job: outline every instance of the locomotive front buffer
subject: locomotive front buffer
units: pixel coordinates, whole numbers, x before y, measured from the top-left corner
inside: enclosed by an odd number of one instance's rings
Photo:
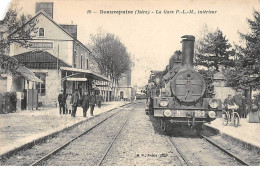
[[[161,120],[171,122],[169,123],[176,124],[186,124],[191,127],[196,126],[194,125],[210,122],[214,120],[218,117],[221,117],[222,109],[222,104],[220,100],[218,99],[203,98],[203,101],[200,107],[197,107],[197,104],[189,106],[190,105],[186,105],[178,104],[178,102],[172,97],[155,97],[153,100],[153,111],[154,117],[160,118]]]

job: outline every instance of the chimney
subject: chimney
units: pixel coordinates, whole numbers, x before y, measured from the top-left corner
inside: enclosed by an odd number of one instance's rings
[[[77,25],[64,25],[60,24],[60,26],[73,36],[76,40],[77,38]]]
[[[35,12],[36,14],[41,11],[43,12],[51,18],[53,19],[53,2],[37,2],[36,5]]]
[[[193,67],[193,63],[194,51],[194,45],[195,37],[191,35],[185,35],[181,37],[182,39],[182,65],[185,65],[189,67]]]

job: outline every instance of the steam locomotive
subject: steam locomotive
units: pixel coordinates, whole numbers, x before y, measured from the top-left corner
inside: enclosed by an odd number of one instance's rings
[[[193,68],[194,47],[195,37],[191,35],[182,36],[182,52],[177,50],[170,59],[169,64],[164,71],[151,71],[150,79],[149,79],[146,91],[148,96],[146,110],[146,114],[152,115],[160,120],[161,127],[166,131],[169,125],[176,126],[189,126],[196,129],[198,131],[200,131],[203,123],[209,122],[215,120],[218,115],[222,112],[222,104],[220,99],[215,99],[207,97],[207,85],[202,75]]]

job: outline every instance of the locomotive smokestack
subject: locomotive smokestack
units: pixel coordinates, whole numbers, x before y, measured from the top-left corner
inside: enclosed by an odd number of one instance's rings
[[[182,65],[187,65],[189,67],[193,67],[193,63],[194,51],[194,45],[195,37],[191,35],[185,35],[181,37],[182,39]]]

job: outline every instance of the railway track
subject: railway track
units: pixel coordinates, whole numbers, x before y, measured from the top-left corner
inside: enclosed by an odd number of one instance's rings
[[[60,151],[65,150],[67,146],[81,137],[86,135],[92,131],[92,130],[97,128],[98,127],[106,121],[110,119],[120,112],[120,111],[116,113],[115,113],[101,121],[95,125],[85,131],[81,133],[75,137],[73,137],[73,138],[62,145],[58,147],[41,158],[30,164],[30,166],[36,166],[44,164],[44,162],[51,158]],[[100,166],[108,154],[109,151],[116,140],[124,127],[126,124],[129,118],[128,116],[127,118],[124,122],[122,126],[121,126],[119,131],[117,131],[117,132],[111,143],[108,145],[105,151],[99,161],[96,165]],[[132,104],[125,107],[123,108],[127,108],[133,105],[134,104]]]
[[[99,161],[97,165],[100,166],[102,165],[102,163],[108,154],[108,153],[110,150],[112,146],[115,142],[115,141],[118,137],[124,127],[128,121],[129,119],[129,117],[128,117],[123,124],[120,129],[117,133],[116,135],[112,141],[107,148],[101,159]]]
[[[188,166],[192,166],[192,165],[183,153],[174,141],[167,136],[166,138],[168,142],[172,145],[172,147],[176,148],[175,149],[179,154],[183,160],[186,165]]]
[[[204,140],[208,142],[216,148],[222,152],[227,155],[232,159],[233,159],[240,164],[237,165],[249,166],[251,164],[249,164],[242,159],[226,149],[219,144],[215,142],[209,138],[201,134],[199,135],[201,140]],[[191,160],[192,159],[188,158],[184,151],[180,148],[176,142],[175,143],[176,138],[170,136],[166,136],[167,140],[176,150],[179,154],[183,160],[185,164],[185,165],[190,166],[199,165],[190,162]],[[198,154],[193,153],[193,156],[195,156]],[[184,144],[185,144],[185,142],[181,142]],[[191,149],[193,148],[192,146]],[[187,145],[188,147],[188,144]]]
[[[242,159],[226,149],[226,148],[223,147],[219,144],[207,137],[201,134],[200,135],[200,136],[210,143],[224,152],[235,159],[243,165],[246,166],[250,166],[250,164],[249,164]]]
[[[59,152],[78,139],[83,136],[86,135],[99,126],[115,116],[115,115],[120,114],[120,112],[126,108],[130,107],[136,104],[137,103],[133,103],[125,105],[124,105],[114,109],[102,115],[87,121],[86,122],[88,123],[83,123],[70,129],[49,138],[47,138],[41,142],[38,143],[33,146],[27,147],[21,150],[16,152],[12,155],[8,157],[4,158],[3,157],[0,161],[1,165],[19,165],[34,166],[41,165],[43,161],[45,161],[52,157],[54,155]]]
[[[47,165],[49,166],[54,165],[75,165],[77,166],[82,165],[86,166],[87,165],[99,166],[111,164],[122,164],[119,159],[114,160],[115,158],[128,156],[131,155],[127,146],[124,150],[119,150],[117,144],[122,144],[122,139],[125,139],[125,133],[128,133],[129,127],[127,128],[124,126],[131,126],[132,119],[128,120],[131,117],[136,117],[131,115],[134,108],[133,104],[124,106],[117,112],[115,111],[107,114],[101,118],[95,118],[95,121],[91,122],[86,125],[79,126],[80,130],[79,129],[65,133],[61,136],[69,136],[63,142],[52,147],[45,151],[41,151],[51,144],[46,143],[42,143],[42,148],[40,149],[36,146],[35,150],[30,150],[34,153],[25,150],[24,154],[32,154],[37,153],[31,160],[21,164],[24,165],[28,165],[32,166]],[[162,136],[162,143],[163,141],[165,137],[167,140],[176,151],[172,151],[173,156],[169,157],[171,162],[172,159],[177,160],[172,164],[185,165],[190,166],[197,165],[243,165],[245,166],[250,165],[235,155],[219,145],[219,143],[207,137],[202,135],[199,137],[174,137],[166,135],[166,137]],[[130,165],[134,158],[136,164],[140,160],[144,164],[141,157],[132,157]],[[169,144],[165,148],[167,153]],[[15,159],[15,158],[8,160],[11,161]],[[127,154],[124,154],[126,150]],[[214,162],[210,162],[211,159]],[[133,107],[127,108],[131,106]]]

